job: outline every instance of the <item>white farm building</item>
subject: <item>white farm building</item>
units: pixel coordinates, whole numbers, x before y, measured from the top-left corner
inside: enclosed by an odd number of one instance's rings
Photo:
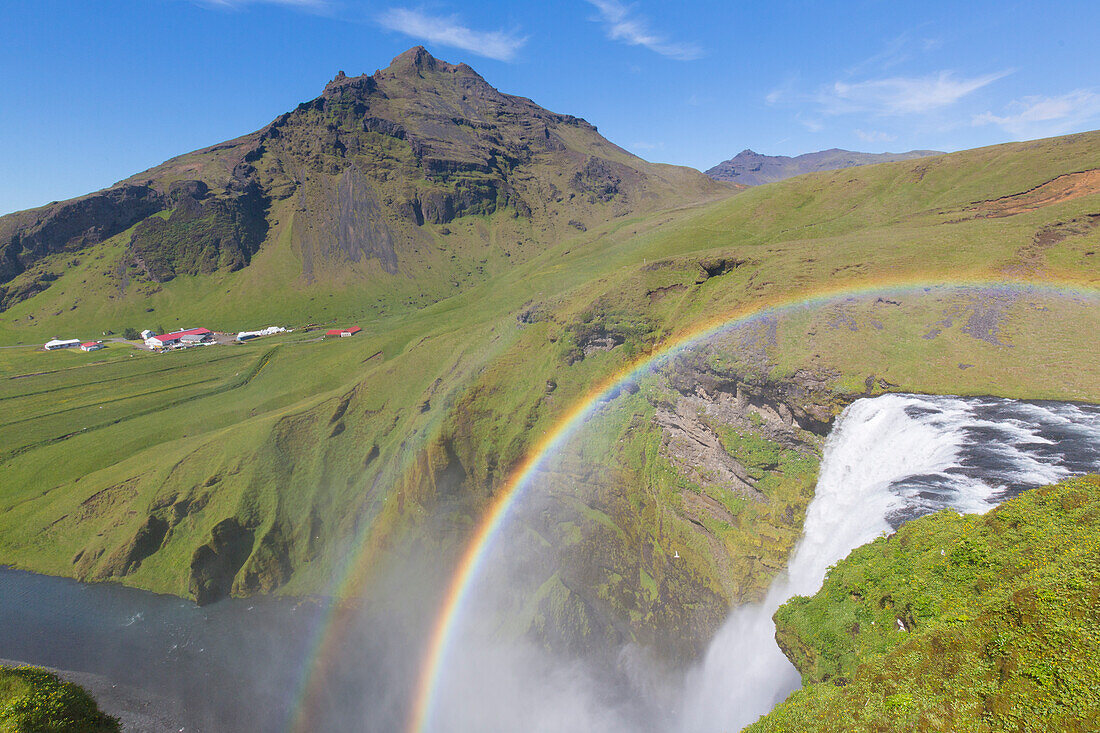
[[[79,347],[82,342],[78,339],[67,339],[63,340],[55,338],[47,342],[43,347],[47,350],[54,350]]]

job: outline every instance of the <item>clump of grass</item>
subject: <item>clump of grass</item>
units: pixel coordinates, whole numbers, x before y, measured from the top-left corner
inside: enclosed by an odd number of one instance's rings
[[[84,733],[117,733],[120,729],[118,719],[102,712],[92,697],[79,686],[62,680],[54,674],[36,667],[23,666],[15,668],[0,668],[0,730],[13,733],[70,733],[77,731]]]

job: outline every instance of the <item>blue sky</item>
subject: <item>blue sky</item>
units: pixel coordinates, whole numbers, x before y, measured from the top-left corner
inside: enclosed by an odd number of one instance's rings
[[[793,154],[834,147],[880,152],[925,148],[951,150],[1100,128],[1100,4],[1093,2],[796,2],[565,0],[558,2],[357,2],[353,0],[179,0],[85,1],[8,0],[0,6],[0,214],[97,190],[173,156],[255,130],[300,102],[315,97],[336,72],[370,73],[418,42],[448,62],[467,61],[500,90],[529,97],[546,108],[587,118],[614,142],[648,159],[707,168],[747,147],[768,154]]]

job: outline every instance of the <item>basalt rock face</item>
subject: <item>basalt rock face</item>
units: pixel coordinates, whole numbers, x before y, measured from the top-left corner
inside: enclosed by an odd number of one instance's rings
[[[209,274],[220,269],[236,270],[246,266],[264,238],[268,228],[265,213],[267,201],[260,187],[253,181],[246,180],[228,188],[224,195],[216,196],[209,195],[207,186],[200,181],[184,181],[173,187],[171,198],[176,205],[167,218],[150,217],[136,227],[129,244],[133,259],[155,281],[164,282],[180,274]]]
[[[426,267],[443,227],[463,217],[504,215],[520,222],[507,229],[516,242],[513,263],[542,250],[543,246],[611,218],[683,199],[722,194],[722,187],[696,171],[649,164],[603,139],[592,125],[579,118],[547,111],[527,99],[499,92],[466,64],[451,65],[416,47],[396,57],[388,67],[372,74],[352,77],[340,72],[317,98],[301,104],[255,133],[175,158],[96,194],[0,218],[0,309],[47,289],[67,265],[48,256],[82,249],[133,228],[119,270],[160,284],[179,275],[203,275],[248,267],[280,220],[290,220],[292,247],[307,285],[354,262],[361,266],[360,277],[404,275],[415,278],[428,268],[437,279],[440,266]]]
[[[73,252],[111,237],[165,207],[165,196],[148,185],[121,184],[115,187],[74,199],[0,217],[0,284],[5,284],[47,255],[65,252]]]

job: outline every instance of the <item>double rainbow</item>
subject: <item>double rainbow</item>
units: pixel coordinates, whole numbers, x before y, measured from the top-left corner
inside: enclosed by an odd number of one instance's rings
[[[408,733],[419,733],[429,729],[448,654],[470,592],[494,540],[515,505],[546,460],[582,426],[597,407],[648,370],[664,363],[679,353],[726,330],[747,324],[755,319],[783,315],[799,309],[815,307],[843,298],[983,288],[1004,288],[1038,294],[1086,298],[1100,306],[1100,288],[1067,279],[1043,283],[1003,279],[957,278],[933,281],[910,279],[867,281],[782,296],[744,305],[735,311],[704,322],[682,332],[652,352],[623,368],[592,388],[562,415],[513,471],[470,538],[452,576],[426,646],[407,724]],[[296,730],[302,730],[309,719],[310,681],[324,668],[324,659],[336,650],[341,633],[340,614],[335,612],[320,630],[296,709]],[[369,530],[338,586],[341,597],[358,596],[368,572],[364,574],[365,559],[373,542]]]

